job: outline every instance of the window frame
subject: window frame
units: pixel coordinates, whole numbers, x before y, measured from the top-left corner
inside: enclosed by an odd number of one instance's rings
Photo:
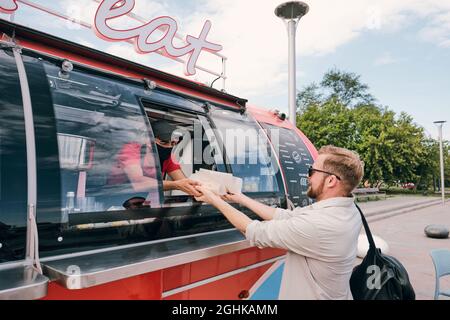
[[[23,166],[20,171],[20,190],[16,190],[21,197],[20,202],[25,206],[16,212],[21,212],[20,219],[17,219],[22,222],[13,228],[6,228],[11,226],[5,224],[5,231],[12,231],[11,237],[6,237],[0,240],[1,246],[0,250],[6,250],[12,247],[11,258],[5,256],[4,261],[0,263],[0,268],[18,264],[22,265],[31,255],[29,234],[31,229],[29,222],[29,214],[30,196],[29,192],[35,190],[35,186],[29,185],[36,182],[27,175],[35,176],[35,172],[28,172],[34,168],[30,166],[30,161],[34,160],[27,145],[33,142],[28,141],[30,137],[28,132],[30,129],[29,118],[27,124],[25,105],[22,88],[25,85],[22,80],[17,59],[18,52],[14,52],[16,48],[0,45],[1,54],[7,55],[10,59],[9,67],[14,69],[16,73],[12,87],[15,88],[16,95],[14,97],[18,100],[13,103],[9,99],[8,103],[12,105],[17,106],[20,113],[20,129],[14,130],[14,146],[20,145],[20,152],[15,152],[14,155],[20,154],[20,158],[15,161],[16,166],[20,160]],[[18,131],[22,132],[22,138],[20,142],[17,141]],[[0,177],[0,188],[3,189],[3,185],[4,177]],[[13,188],[15,184],[10,184],[8,189]],[[3,159],[0,157],[0,165],[3,165]],[[0,122],[6,121],[3,115]]]
[[[176,117],[180,117],[183,113],[199,123],[202,127],[202,139],[204,138],[203,133],[204,133],[210,145],[213,143],[215,152],[214,157],[215,164],[219,172],[230,173],[228,167],[225,165],[224,156],[222,152],[223,149],[217,136],[213,131],[204,111],[199,112],[195,110],[188,110],[177,108],[171,108],[170,104],[155,103],[148,97],[140,99],[140,100],[143,107],[147,114],[147,119],[149,123],[148,114],[152,112],[167,116],[167,118]],[[193,196],[185,195],[173,195],[168,198],[171,202],[166,202],[166,196],[164,195],[163,200],[164,206],[182,206],[184,207],[191,206],[196,203]],[[156,142],[155,142],[153,129],[151,129],[153,139],[152,141],[153,147],[156,148]],[[176,115],[172,114],[176,112],[180,113]],[[160,169],[159,173],[161,173]]]
[[[271,165],[274,170],[276,170],[275,178],[278,186],[278,190],[270,191],[246,192],[242,192],[252,198],[280,197],[286,197],[286,192],[281,171],[282,169],[277,161],[271,156]],[[270,148],[270,152],[274,152],[272,144],[269,138],[265,133],[261,136],[260,132],[258,130],[263,130],[260,125],[257,121],[250,113],[246,111],[229,108],[219,108],[213,104],[212,109],[215,111],[226,110],[224,111],[232,112],[236,114],[240,114],[242,116],[245,114],[254,125],[254,129],[257,130],[258,136],[258,138],[262,138],[265,139],[267,146]],[[220,135],[217,132],[216,136],[219,140],[223,149],[223,154],[226,159],[225,161],[229,169],[228,169],[230,173],[233,173],[233,166],[227,154],[226,146]],[[217,124],[217,120],[212,114],[208,114],[208,118],[215,130],[220,131],[219,127]],[[283,208],[286,205],[283,203]],[[277,157],[276,153],[275,157]]]

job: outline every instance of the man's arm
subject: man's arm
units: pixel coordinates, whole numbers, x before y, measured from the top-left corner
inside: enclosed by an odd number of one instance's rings
[[[202,196],[195,198],[199,201],[203,201],[212,205],[222,212],[227,219],[239,230],[243,232],[252,245],[255,245],[261,248],[268,247],[290,250],[305,256],[312,257],[317,257],[320,252],[318,237],[313,223],[308,219],[303,216],[299,216],[291,220],[285,219],[262,222],[248,218],[246,215],[232,207],[221,198],[205,187],[201,186],[196,187],[202,194]]]
[[[272,220],[276,212],[276,208],[271,207],[254,200],[243,194],[228,194],[223,197],[224,199],[238,203],[246,207],[255,213],[260,217],[265,220]]]
[[[207,188],[201,186],[197,186],[196,189],[201,192],[201,197],[196,197],[196,200],[208,203],[212,205],[218,209],[229,221],[234,226],[241,232],[245,233],[247,228],[253,221],[243,213],[236,209],[226,202],[219,196],[215,194]]]
[[[213,206],[217,208],[229,221],[234,226],[240,231],[245,234],[247,227],[251,224],[252,220],[242,212],[236,209],[222,199],[218,197],[218,201],[213,203]]]

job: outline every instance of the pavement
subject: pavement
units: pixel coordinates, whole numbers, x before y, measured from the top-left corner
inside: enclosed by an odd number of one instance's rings
[[[450,250],[450,239],[432,239],[425,236],[424,229],[428,224],[441,224],[450,228],[450,203],[447,202],[445,206],[441,204],[426,207],[422,209],[416,210],[417,206],[410,207],[400,214],[373,221],[369,221],[369,225],[373,234],[378,236],[387,242],[390,248],[389,254],[399,259],[406,269],[416,293],[417,300],[428,300],[433,299],[435,286],[435,273],[433,263],[429,252],[434,249],[444,248]],[[393,210],[402,204],[408,206],[412,204],[423,205],[428,197],[397,197],[386,200],[363,203],[361,206],[364,212],[370,213]],[[441,288],[450,289],[450,275],[441,279]],[[441,299],[446,299],[450,300],[450,298],[441,297]],[[360,258],[357,263],[360,263]]]
[[[358,203],[369,222],[384,219],[401,214],[409,213],[412,211],[441,204],[441,198],[437,197],[413,196],[403,195],[401,196],[397,196],[389,197],[385,200],[371,201]]]

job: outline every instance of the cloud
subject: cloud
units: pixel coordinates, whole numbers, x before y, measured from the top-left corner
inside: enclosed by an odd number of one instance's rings
[[[287,95],[287,33],[284,23],[274,15],[274,8],[282,2],[278,0],[245,0],[205,0],[189,9],[185,8],[187,14],[175,17],[171,12],[176,6],[173,1],[147,1],[136,1],[142,5],[135,12],[150,19],[163,13],[172,16],[178,21],[180,34],[197,36],[207,18],[213,23],[208,39],[213,42],[223,45],[224,49],[221,53],[228,57],[226,68],[228,78],[226,87],[227,91],[250,99],[265,96]],[[430,0],[426,1],[416,0],[380,0],[376,2],[369,0],[315,0],[309,2],[310,11],[300,22],[297,34],[297,53],[300,60],[302,56],[323,56],[333,53],[340,47],[354,40],[368,32],[395,33],[411,25],[412,21],[419,19],[427,21],[420,37],[441,46],[448,45],[445,11],[450,13],[450,0]],[[221,73],[221,59],[207,53],[202,53],[198,65]],[[384,52],[374,63],[378,66],[392,64],[396,61],[389,52]],[[167,72],[182,76],[183,66],[175,63],[163,66]],[[192,80],[210,83],[216,78],[199,70]],[[140,61],[145,62],[145,58],[139,57]],[[218,82],[214,87],[220,87]]]
[[[176,0],[136,0],[135,12],[149,21],[157,16],[166,15],[173,16],[178,23],[180,34],[198,36],[206,19],[213,23],[208,39],[223,46],[223,54],[228,57],[226,65],[227,75],[227,92],[251,99],[256,98],[260,101],[262,96],[287,95],[287,33],[283,22],[274,15],[274,8],[283,1],[279,0],[201,0],[194,2],[183,2]],[[300,22],[297,35],[297,52],[300,59],[305,56],[325,56],[333,53],[342,46],[368,33],[395,33],[419,21],[424,25],[417,36],[420,40],[429,42],[444,48],[450,47],[450,0],[365,0],[308,0],[310,11]],[[140,55],[135,53],[129,44],[105,43],[103,50],[167,71],[182,75],[183,66],[176,63],[172,64],[155,57],[158,54]],[[92,23],[98,3],[92,0],[66,0],[63,5],[67,10],[77,8],[83,19]],[[199,65],[221,72],[221,59],[204,52],[199,59]],[[123,17],[111,22],[113,26],[125,28],[142,24],[128,17]],[[396,62],[389,52],[385,52],[373,64],[380,66]],[[192,79],[210,84],[215,77],[200,71]]]
[[[116,43],[109,45],[105,50],[105,52],[109,53],[109,54],[128,59],[129,60],[145,65],[151,65],[151,60],[149,55],[145,55],[137,53],[133,48],[134,47],[130,44],[124,43]]]
[[[389,65],[397,62],[398,60],[392,57],[391,53],[389,52],[385,52],[375,60],[374,63],[375,66],[380,66]]]
[[[450,11],[443,13],[437,14],[428,25],[421,30],[419,34],[421,39],[425,41],[431,42],[437,44],[439,47],[450,48]]]
[[[208,18],[213,22],[210,38],[218,39],[224,47],[223,53],[228,57],[227,74],[229,75],[228,90],[251,99],[262,95],[287,94],[286,76],[287,68],[287,34],[284,24],[274,14],[274,9],[282,1],[272,0],[259,1],[253,0],[242,1],[236,0],[208,0],[204,10],[198,10],[190,19],[190,30],[200,28],[201,22]],[[308,1],[311,10],[300,22],[297,35],[297,52],[299,56],[322,56],[333,53],[340,47],[369,32],[388,33],[395,33],[422,19],[428,28],[423,33],[429,32],[427,39],[440,46],[450,46],[448,39],[449,30],[446,26],[450,12],[450,0],[430,0],[426,1],[416,0],[379,0],[375,2],[368,0],[343,0],[339,1],[321,0]],[[376,65],[387,65],[397,61],[387,51],[375,61]]]
[[[96,47],[93,43],[81,38],[78,38],[77,43],[78,43],[83,46],[91,48],[95,48]]]
[[[99,0],[66,0],[63,5],[65,9],[66,14],[76,19],[81,20],[90,24],[94,23],[95,15],[99,6]],[[167,10],[167,6],[164,2],[160,2],[149,0],[135,0],[135,6],[132,12],[134,13],[138,13],[142,16],[148,18],[149,22],[153,17],[163,15]],[[128,17],[120,17],[109,21],[111,27],[130,28],[142,25],[142,22],[140,22],[135,19]]]
[[[76,20],[85,22],[93,25],[93,22],[97,8],[98,8],[98,3],[92,0],[66,0],[62,5],[64,9],[63,13],[71,17]]]

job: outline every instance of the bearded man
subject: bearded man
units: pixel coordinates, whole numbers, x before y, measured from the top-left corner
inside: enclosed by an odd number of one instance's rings
[[[289,300],[311,300],[334,299],[352,300],[349,282],[357,252],[358,237],[361,227],[361,217],[354,203],[352,192],[360,183],[363,175],[364,167],[357,153],[349,150],[328,145],[319,150],[319,154],[313,166],[309,168],[309,183],[308,196],[317,201],[308,207],[298,208],[292,211],[266,206],[242,194],[227,194],[221,198],[203,186],[195,187],[203,195],[195,199],[214,205],[239,230],[244,233],[247,239],[254,245],[260,248],[268,247],[286,249],[287,253],[284,268],[279,298]],[[236,202],[248,208],[261,217],[263,221],[252,220],[229,204],[225,200]]]

